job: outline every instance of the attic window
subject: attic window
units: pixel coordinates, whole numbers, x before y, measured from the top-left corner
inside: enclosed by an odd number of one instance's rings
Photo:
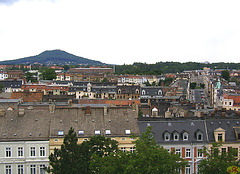
[[[176,131],[173,135],[174,141],[178,141],[179,139],[179,135]]]
[[[84,131],[83,130],[79,130],[78,133],[78,135],[84,135]]]
[[[61,136],[65,135],[64,134],[64,131],[58,131],[58,135]]]
[[[188,134],[189,133],[185,132],[183,134],[183,139],[184,141],[188,140]]]
[[[202,141],[203,139],[203,133],[199,131],[199,132],[196,133],[197,139],[197,141]]]
[[[95,135],[100,135],[100,130],[95,130]]]
[[[105,133],[107,135],[111,135],[111,131],[110,130],[106,130]]]
[[[170,139],[170,134],[168,132],[164,134],[164,139],[165,141],[169,141]]]
[[[131,132],[130,130],[129,130],[125,130],[125,132],[127,135],[132,133]]]

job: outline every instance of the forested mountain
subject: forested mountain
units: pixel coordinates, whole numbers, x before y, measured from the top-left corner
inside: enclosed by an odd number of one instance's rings
[[[140,74],[158,75],[164,73],[173,73],[182,72],[188,70],[197,70],[202,69],[205,67],[207,67],[213,69],[240,69],[240,63],[221,63],[223,62],[217,63],[213,63],[205,64],[207,63],[188,62],[184,63],[174,62],[157,62],[156,64],[136,63],[135,63],[131,65],[120,65],[116,66],[116,73],[119,74],[137,74],[142,75]]]
[[[33,64],[37,62],[41,64],[50,65],[55,65],[53,64],[60,65],[67,65],[65,64],[74,65],[78,64],[95,65],[101,65],[105,64],[99,61],[92,60],[74,55],[61,50],[52,50],[50,51],[45,51],[38,55],[34,56],[27,57],[14,60],[1,61],[0,64],[4,65],[15,64]]]

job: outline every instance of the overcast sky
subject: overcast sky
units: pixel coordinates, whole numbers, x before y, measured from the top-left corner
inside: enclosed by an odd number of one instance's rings
[[[130,64],[137,62],[155,63],[160,61],[195,62],[240,62],[240,0],[131,0],[0,0],[0,60],[7,60],[36,55],[46,50],[60,49],[76,55],[91,59],[114,64]]]

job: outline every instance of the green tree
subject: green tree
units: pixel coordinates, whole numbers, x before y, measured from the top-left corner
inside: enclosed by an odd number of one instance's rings
[[[221,77],[228,81],[229,81],[230,75],[229,71],[227,70],[223,70],[225,71],[222,71]]]
[[[4,87],[2,83],[0,81],[0,92],[2,92]]]
[[[42,74],[43,80],[51,80],[56,79],[56,73],[54,69],[50,68],[46,69],[45,69]]]
[[[61,149],[54,149],[54,153],[51,153],[49,157],[50,165],[51,166],[46,169],[48,172],[52,172],[54,174],[78,174],[76,173],[86,174],[91,173],[90,166],[93,156],[104,157],[102,156],[107,156],[113,153],[117,152],[118,148],[117,141],[106,138],[102,136],[95,136],[91,137],[89,141],[84,141],[83,143],[79,144],[77,143],[78,139],[76,135],[76,132],[71,128],[68,133],[69,134],[65,135],[63,144],[61,145]]]
[[[191,82],[190,85],[190,89],[195,89],[197,85],[196,82]]]
[[[200,82],[200,86],[203,90],[205,88],[205,84],[201,83]]]
[[[108,82],[107,78],[105,78],[101,81],[104,82]]]
[[[93,169],[93,173],[101,173],[112,174],[110,173],[120,174],[124,173],[126,174],[130,173],[135,174],[146,174],[150,173],[157,174],[161,173],[162,174],[167,174],[172,173],[170,174],[178,173],[177,170],[182,168],[186,163],[180,156],[173,153],[168,153],[168,151],[161,146],[157,145],[152,132],[152,128],[147,126],[146,132],[141,135],[135,142],[135,150],[133,153],[129,152],[124,153],[120,151],[114,154],[113,153],[108,156],[101,158],[97,156],[93,156],[92,164],[90,165]]]
[[[221,143],[213,143],[211,148],[209,149],[211,150],[204,149],[204,153],[205,153],[207,158],[202,160],[201,161],[199,167],[200,173],[207,174],[211,173],[212,174],[227,174],[227,168],[231,166],[237,165],[236,156],[237,158],[237,149],[230,148],[228,152],[220,152],[221,147]]]
[[[70,66],[68,65],[64,65],[63,67],[65,71],[68,71],[70,68]]]
[[[151,86],[151,85],[147,79],[147,82],[143,83],[147,86]]]

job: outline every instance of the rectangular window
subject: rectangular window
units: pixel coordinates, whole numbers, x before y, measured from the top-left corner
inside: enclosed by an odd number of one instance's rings
[[[100,135],[100,130],[95,130],[95,135]]]
[[[45,165],[40,165],[40,174],[45,174],[45,169],[44,171]]]
[[[18,147],[18,157],[19,157],[23,156],[23,147]]]
[[[30,165],[30,174],[36,174],[36,165]]]
[[[127,134],[131,134],[131,131],[129,130],[125,130],[126,135]]]
[[[185,168],[185,174],[191,174],[191,170],[190,165],[187,165]]]
[[[12,148],[8,147],[6,149],[6,157],[11,157],[11,149]]]
[[[65,135],[64,134],[64,131],[58,131],[58,135],[61,136]]]
[[[222,148],[221,151],[222,149],[222,154],[226,154],[226,148]]]
[[[197,157],[202,158],[203,156],[203,149],[198,149],[197,152]]]
[[[6,165],[6,174],[12,174],[12,166],[10,165]]]
[[[120,149],[121,151],[126,152],[126,148],[125,147],[121,147]]]
[[[23,165],[18,165],[18,174],[23,174]]]
[[[218,134],[218,141],[222,141],[222,134]]]
[[[186,155],[185,153],[186,158],[190,158],[191,156],[191,149],[186,149]]]
[[[179,154],[177,155],[181,156],[181,149],[176,149],[175,152],[175,154]]]
[[[30,156],[36,156],[35,151],[35,147],[30,147]]]
[[[45,147],[40,147],[40,156],[45,156]]]
[[[134,147],[130,147],[130,152],[134,153],[133,152],[135,151],[135,148]]]
[[[105,133],[107,135],[111,135],[111,131],[110,130],[106,130]]]

